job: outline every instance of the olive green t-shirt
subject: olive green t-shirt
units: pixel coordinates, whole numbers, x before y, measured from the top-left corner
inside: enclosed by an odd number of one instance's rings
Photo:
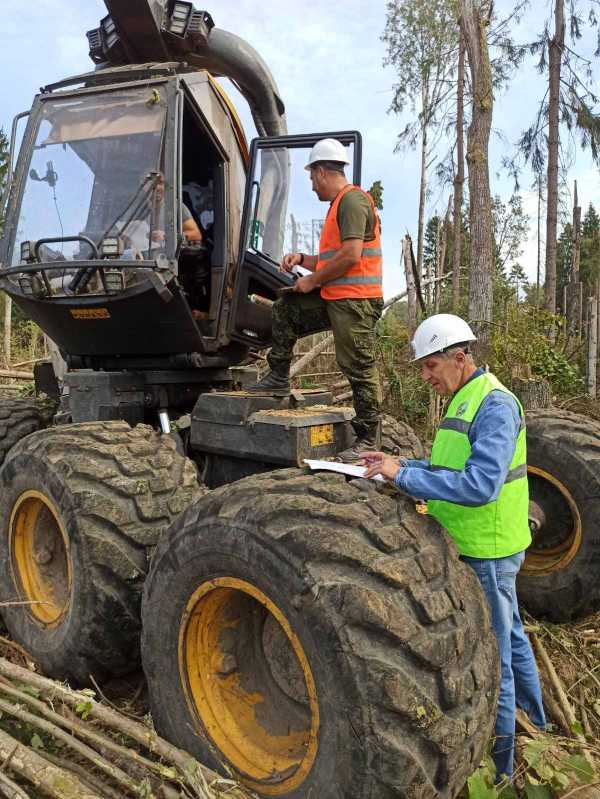
[[[375,218],[369,201],[362,191],[354,189],[347,192],[342,198],[338,206],[337,215],[337,221],[342,241],[349,239],[361,239],[366,242],[374,239]]]

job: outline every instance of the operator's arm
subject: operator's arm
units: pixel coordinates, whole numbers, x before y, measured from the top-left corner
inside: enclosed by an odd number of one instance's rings
[[[314,270],[318,258],[314,257],[314,265],[311,270],[313,274],[300,279],[296,285],[297,290],[303,292],[311,291],[336,279],[342,277],[360,260],[365,241],[373,240],[376,220],[369,202],[365,195],[360,191],[351,190],[343,196],[338,206],[337,219],[341,240],[341,247],[316,273]]]
[[[290,271],[294,266],[299,265],[313,273],[305,277],[311,286],[310,290],[331,280],[344,275],[352,265],[360,259],[363,245],[363,239],[349,239],[342,242],[342,247],[328,262],[326,266],[320,269],[318,275],[318,281],[315,273],[318,256],[296,253],[284,256],[281,267],[282,271]]]
[[[357,238],[344,240],[339,250],[328,260],[326,265],[319,269],[318,273],[315,273],[316,279],[315,286],[320,286],[346,274],[347,271],[360,260],[363,247],[363,239]]]
[[[301,266],[312,272],[315,271],[318,260],[317,256],[298,253],[292,253],[284,256],[284,257],[280,266],[280,271],[286,271],[288,272],[292,270],[294,266]]]
[[[427,459],[404,459],[403,465],[413,468],[428,469],[430,468],[430,461]]]
[[[197,224],[191,212],[185,203],[182,203],[182,231],[186,239],[191,242],[201,242],[203,238],[202,233]]]
[[[197,224],[191,216],[190,218],[182,222],[182,231],[187,240],[193,242],[198,242],[202,241],[203,237],[201,232]]]
[[[437,499],[468,506],[480,506],[496,500],[505,481],[514,453],[520,426],[520,415],[514,399],[504,392],[494,391],[485,399],[470,431],[471,453],[463,471],[441,470],[428,470],[407,465],[399,470],[395,482],[400,489],[410,495],[425,499]]]

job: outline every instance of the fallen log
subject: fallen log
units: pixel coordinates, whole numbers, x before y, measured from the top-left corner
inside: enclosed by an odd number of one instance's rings
[[[90,790],[76,775],[68,773],[63,769],[51,763],[42,757],[32,749],[22,744],[3,730],[0,730],[0,758],[5,759],[11,770],[25,779],[52,799],[104,799],[101,795]]]
[[[149,753],[163,760],[158,769],[147,770],[151,774],[167,774],[169,765],[174,766],[177,772],[169,775],[171,779],[187,786],[193,792],[193,796],[207,799],[224,792],[232,799],[247,799],[248,795],[232,780],[225,779],[197,761],[188,753],[179,749],[158,736],[152,729],[123,715],[117,711],[98,702],[87,692],[78,692],[0,657],[0,675],[7,679],[18,683],[18,688],[13,685],[12,690],[23,690],[24,686],[30,686],[36,690],[38,700],[46,699],[51,705],[59,700],[77,713],[85,706],[85,716],[142,745]],[[136,753],[128,757],[141,765],[145,760],[144,756]],[[0,708],[14,711],[14,707],[0,700]],[[51,723],[38,718],[37,723],[41,728],[41,723]],[[99,729],[95,726],[92,733],[99,734]],[[6,682],[0,686],[0,691],[5,689]],[[25,712],[21,710],[20,714],[22,719]],[[65,795],[61,799],[71,799]]]
[[[131,792],[137,792],[137,784],[123,770],[106,760],[93,749],[77,740],[74,736],[67,733],[55,725],[40,718],[36,715],[28,712],[17,706],[0,699],[0,711],[5,715],[16,718],[51,735],[86,759],[97,768]],[[155,799],[153,794],[147,793],[148,799]],[[59,799],[69,799],[67,794]],[[99,796],[98,794],[92,793],[88,796]],[[15,763],[13,757],[10,763]],[[80,780],[73,776],[80,784]]]
[[[569,726],[571,735],[586,746],[587,742],[584,734],[578,731],[579,724],[568,698],[562,682],[541,640],[538,635],[532,633],[531,638],[534,648],[538,655],[550,680],[560,707]],[[589,752],[586,748],[582,748],[581,752],[583,757],[587,760],[591,767],[595,770],[595,765]]]
[[[33,380],[33,372],[22,371],[18,370],[8,369],[0,369],[0,377],[14,379],[29,380]]]

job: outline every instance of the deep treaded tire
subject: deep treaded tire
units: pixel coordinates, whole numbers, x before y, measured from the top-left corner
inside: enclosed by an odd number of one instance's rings
[[[139,662],[140,609],[141,593],[150,555],[162,532],[188,505],[202,495],[193,463],[176,452],[174,441],[143,424],[133,429],[119,421],[65,425],[32,434],[14,447],[0,472],[0,601],[26,600],[35,604],[3,607],[3,618],[13,638],[25,647],[47,675],[86,684],[90,674],[99,680],[134,669]]]
[[[382,450],[392,454],[411,459],[420,459],[425,457],[425,451],[422,443],[412,428],[404,422],[398,420],[388,414],[382,414]]]
[[[25,398],[17,399],[0,399],[0,467],[10,450],[16,443],[29,434],[38,430],[44,429],[50,425],[56,406],[54,402]]]
[[[209,493],[180,517],[160,541],[144,588],[142,651],[154,722],[161,734],[219,770],[225,747],[214,745],[231,731],[234,757],[242,751],[255,771],[263,764],[266,774],[258,785],[250,767],[235,769],[257,794],[295,799],[372,799],[454,797],[479,763],[494,725],[498,680],[497,649],[484,596],[473,571],[459,561],[455,549],[434,519],[416,513],[412,503],[364,481],[347,482],[339,475],[283,470],[247,478]],[[273,761],[286,763],[276,743],[302,728],[299,764],[285,770],[269,770]],[[276,612],[285,619],[303,654],[291,668],[290,645],[285,656],[283,625],[271,623]],[[200,720],[209,717],[202,703],[211,700],[217,709],[212,727]],[[304,728],[295,726],[294,713],[300,709],[309,716]],[[255,637],[251,635],[255,618],[264,620]],[[256,729],[246,748],[244,731]],[[252,604],[243,591],[263,598]],[[193,694],[199,683],[205,685],[206,694]],[[190,660],[189,652],[199,652],[205,659]],[[307,671],[312,674],[315,690],[311,693]],[[239,706],[239,715],[222,710]],[[279,630],[279,647],[271,643]],[[319,719],[315,736],[310,724]],[[240,607],[252,610],[244,618]],[[254,742],[262,747],[256,756]]]
[[[587,616],[600,610],[600,424],[587,417],[558,409],[546,409],[527,413],[527,437],[530,497],[530,517],[536,517],[535,503],[542,508],[540,531],[537,544],[535,536],[518,579],[518,592],[521,603],[535,616],[547,618],[555,622],[566,622]]]

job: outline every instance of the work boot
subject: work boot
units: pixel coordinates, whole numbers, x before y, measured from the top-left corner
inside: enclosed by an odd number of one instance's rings
[[[270,395],[273,396],[286,396],[290,394],[290,380],[287,374],[277,371],[270,371],[266,376],[246,389],[249,393]]]
[[[336,460],[346,463],[354,463],[360,461],[360,453],[368,451],[379,451],[381,444],[380,424],[378,423],[356,433],[357,437],[351,447],[337,454]]]

